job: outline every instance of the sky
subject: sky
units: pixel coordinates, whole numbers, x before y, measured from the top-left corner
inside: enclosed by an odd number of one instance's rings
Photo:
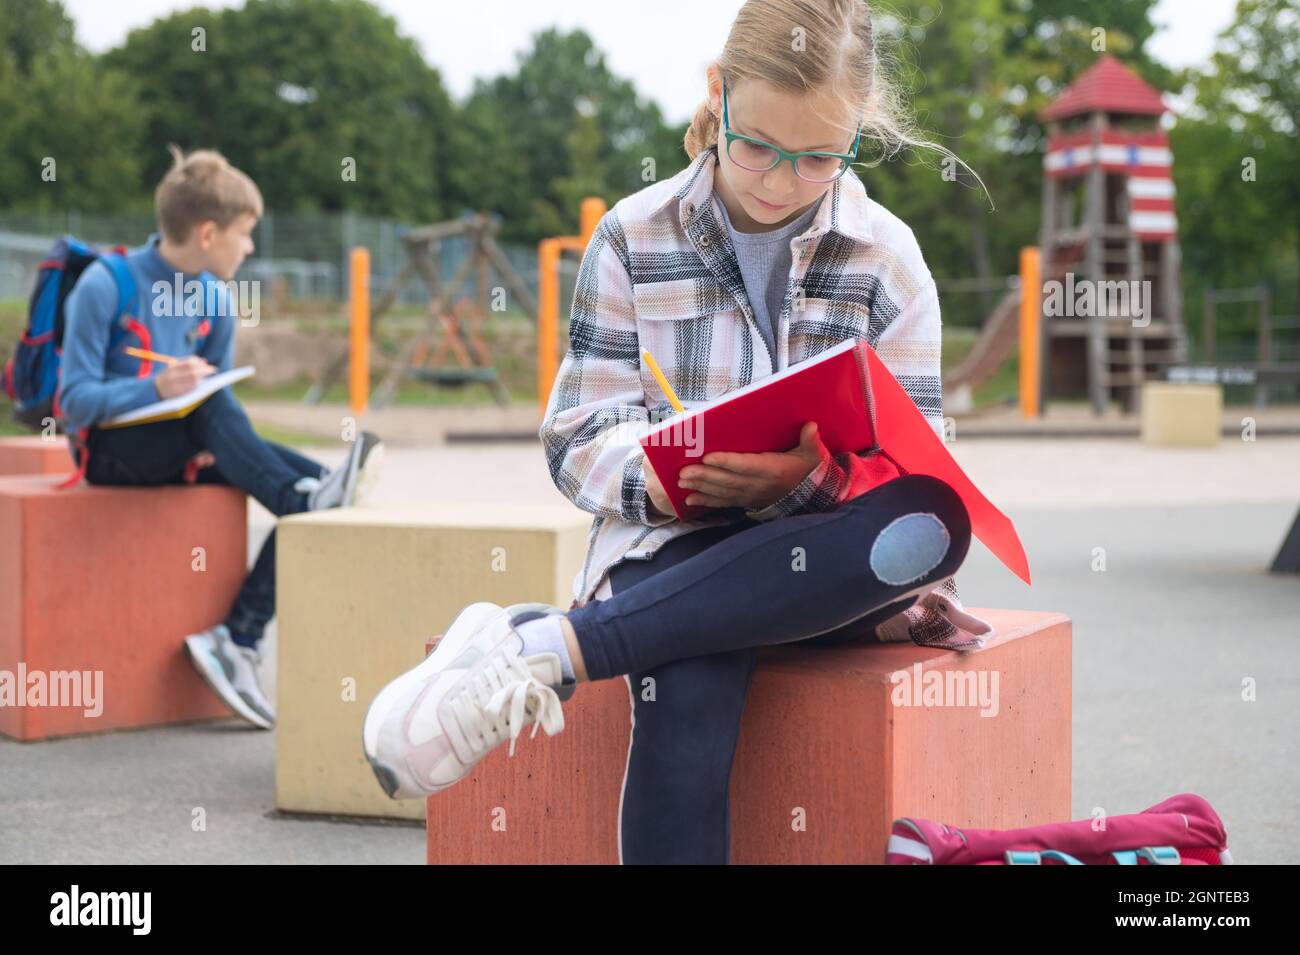
[[[604,53],[614,74],[632,80],[641,94],[657,102],[668,123],[686,122],[705,95],[704,66],[719,52],[742,0],[656,0],[652,7],[657,16],[646,16],[647,4],[599,0],[371,0],[397,21],[403,33],[416,39],[429,62],[440,70],[449,93],[459,101],[471,91],[474,80],[512,71],[533,33],[548,26],[585,29]],[[1160,28],[1147,47],[1153,58],[1176,68],[1208,62],[1215,35],[1231,21],[1236,0],[1159,0],[1153,18]],[[78,39],[95,53],[119,45],[132,28],[144,26],[159,16],[196,5],[186,0],[62,0],[77,26]],[[203,0],[208,7],[240,6],[244,0]]]

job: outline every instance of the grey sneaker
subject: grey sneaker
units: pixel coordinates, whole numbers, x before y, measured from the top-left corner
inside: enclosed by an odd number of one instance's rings
[[[227,627],[222,623],[200,633],[187,636],[185,645],[191,659],[199,673],[209,685],[234,712],[260,728],[269,729],[275,725],[274,710],[262,690],[257,677],[257,669],[261,656],[258,651],[235,643]]]
[[[336,468],[330,471],[320,479],[318,485],[308,492],[308,509],[313,511],[336,507],[347,507],[357,504],[364,504],[377,482],[383,455],[383,445],[377,434],[364,430],[354,442],[346,459]]]

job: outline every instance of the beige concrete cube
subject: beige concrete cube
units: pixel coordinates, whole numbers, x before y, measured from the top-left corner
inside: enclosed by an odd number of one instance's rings
[[[365,711],[384,684],[423,659],[426,640],[446,629],[456,614],[472,601],[489,601],[504,605],[538,600],[569,608],[572,582],[584,559],[591,516],[565,503],[535,505],[455,502],[441,504],[338,509],[284,516],[277,525],[278,668],[276,805],[286,811],[424,819],[424,800],[393,801],[383,793],[362,754],[361,735]]]
[[[1219,442],[1222,416],[1222,386],[1217,384],[1162,382],[1147,382],[1142,385],[1141,400],[1141,436],[1144,443],[1161,445],[1212,446]]]

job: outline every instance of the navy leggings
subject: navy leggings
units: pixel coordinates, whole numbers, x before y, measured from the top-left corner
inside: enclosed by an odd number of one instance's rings
[[[197,472],[196,482],[232,485],[250,494],[277,517],[306,510],[308,497],[292,487],[302,476],[321,477],[326,469],[318,462],[256,434],[244,410],[229,388],[220,389],[184,417],[124,428],[92,429],[89,436],[90,456],[85,477],[89,483],[108,485],[154,485],[183,483],[184,464],[202,449],[213,452],[215,464]],[[250,644],[259,641],[275,611],[275,528],[272,527],[224,622],[231,632]]]
[[[758,646],[803,641],[815,646],[871,640],[875,625],[903,611],[959,567],[970,546],[970,519],[957,493],[943,481],[926,475],[907,475],[882,484],[831,511],[703,528],[668,542],[649,561],[624,561],[611,569],[611,596],[567,612],[591,680],[624,675],[630,688],[633,728],[620,808],[620,856],[623,863],[727,863],[729,855],[729,776]]]

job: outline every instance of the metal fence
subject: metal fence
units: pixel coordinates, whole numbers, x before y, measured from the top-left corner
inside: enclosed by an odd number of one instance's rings
[[[406,257],[401,237],[408,227],[402,223],[350,213],[266,213],[253,233],[255,252],[245,261],[235,279],[260,281],[270,288],[282,281],[287,297],[298,300],[341,301],[347,296],[348,256],[350,248],[361,244],[371,250],[371,294],[381,294],[401,271]],[[30,293],[38,261],[58,236],[70,234],[99,245],[142,245],[157,228],[152,214],[91,215],[72,211],[66,213],[0,214],[0,300],[26,299]],[[535,296],[537,291],[537,248],[502,244],[502,252]],[[441,243],[441,275],[452,276],[470,250],[468,240],[462,237],[451,237]],[[398,296],[398,305],[422,305],[428,300],[428,291],[420,277],[414,275]],[[562,314],[566,314],[577,266],[576,259],[566,258],[561,268]]]

